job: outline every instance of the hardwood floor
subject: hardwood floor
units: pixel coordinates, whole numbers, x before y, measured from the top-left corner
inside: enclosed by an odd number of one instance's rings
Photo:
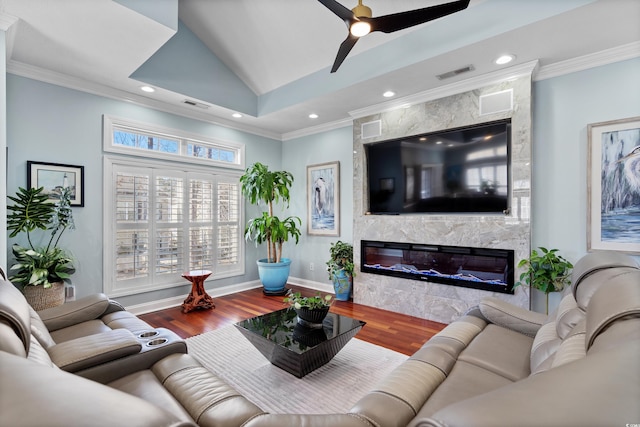
[[[262,314],[284,308],[283,296],[265,296],[260,288],[215,298],[216,309],[208,310],[198,310],[183,314],[180,306],[138,316],[155,327],[164,327],[172,330],[183,338],[214,330]],[[330,311],[368,322],[356,337],[369,342],[410,356],[430,338],[446,326],[440,323],[348,302],[334,301]],[[316,292],[308,289],[290,286],[295,291],[299,291],[306,296],[313,296]]]

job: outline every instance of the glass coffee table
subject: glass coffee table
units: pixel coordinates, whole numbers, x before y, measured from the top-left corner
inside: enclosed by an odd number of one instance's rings
[[[299,322],[295,310],[288,308],[245,320],[234,324],[238,329],[272,364],[300,378],[329,362],[362,328],[366,322],[329,312],[321,327],[311,328]]]

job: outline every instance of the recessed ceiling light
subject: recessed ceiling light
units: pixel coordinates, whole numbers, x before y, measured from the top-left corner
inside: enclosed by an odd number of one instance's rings
[[[383,93],[383,96],[387,98],[389,98],[395,96],[395,92],[391,91],[387,91]]]
[[[232,117],[237,118],[241,118],[243,117],[242,114],[235,112],[237,113],[234,113],[233,112]]]
[[[316,119],[320,116],[316,115],[318,114],[312,113],[307,116],[312,119]]]
[[[140,88],[142,91],[150,93],[155,92],[155,89],[153,87],[149,86],[141,86]]]
[[[435,142],[437,143],[435,144],[439,145],[443,143],[441,140],[439,140]]]
[[[495,64],[500,65],[504,65],[509,63],[515,59],[515,55],[510,54],[506,54],[499,57],[495,60]]]

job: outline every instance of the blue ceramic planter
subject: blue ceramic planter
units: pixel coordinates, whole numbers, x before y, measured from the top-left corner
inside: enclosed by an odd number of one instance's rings
[[[335,294],[335,299],[342,301],[348,301],[350,297],[352,285],[352,277],[343,270],[339,270],[333,274],[333,282]]]
[[[282,258],[280,263],[268,263],[266,259],[261,259],[257,261],[259,276],[264,288],[264,292],[276,294],[280,292],[285,292],[285,286],[289,277],[291,260],[287,258]]]

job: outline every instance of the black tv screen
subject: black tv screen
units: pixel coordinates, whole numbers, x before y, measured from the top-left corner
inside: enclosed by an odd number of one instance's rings
[[[368,179],[369,214],[440,213],[508,213],[509,201],[511,126],[510,119],[494,122],[374,143],[365,144]]]

